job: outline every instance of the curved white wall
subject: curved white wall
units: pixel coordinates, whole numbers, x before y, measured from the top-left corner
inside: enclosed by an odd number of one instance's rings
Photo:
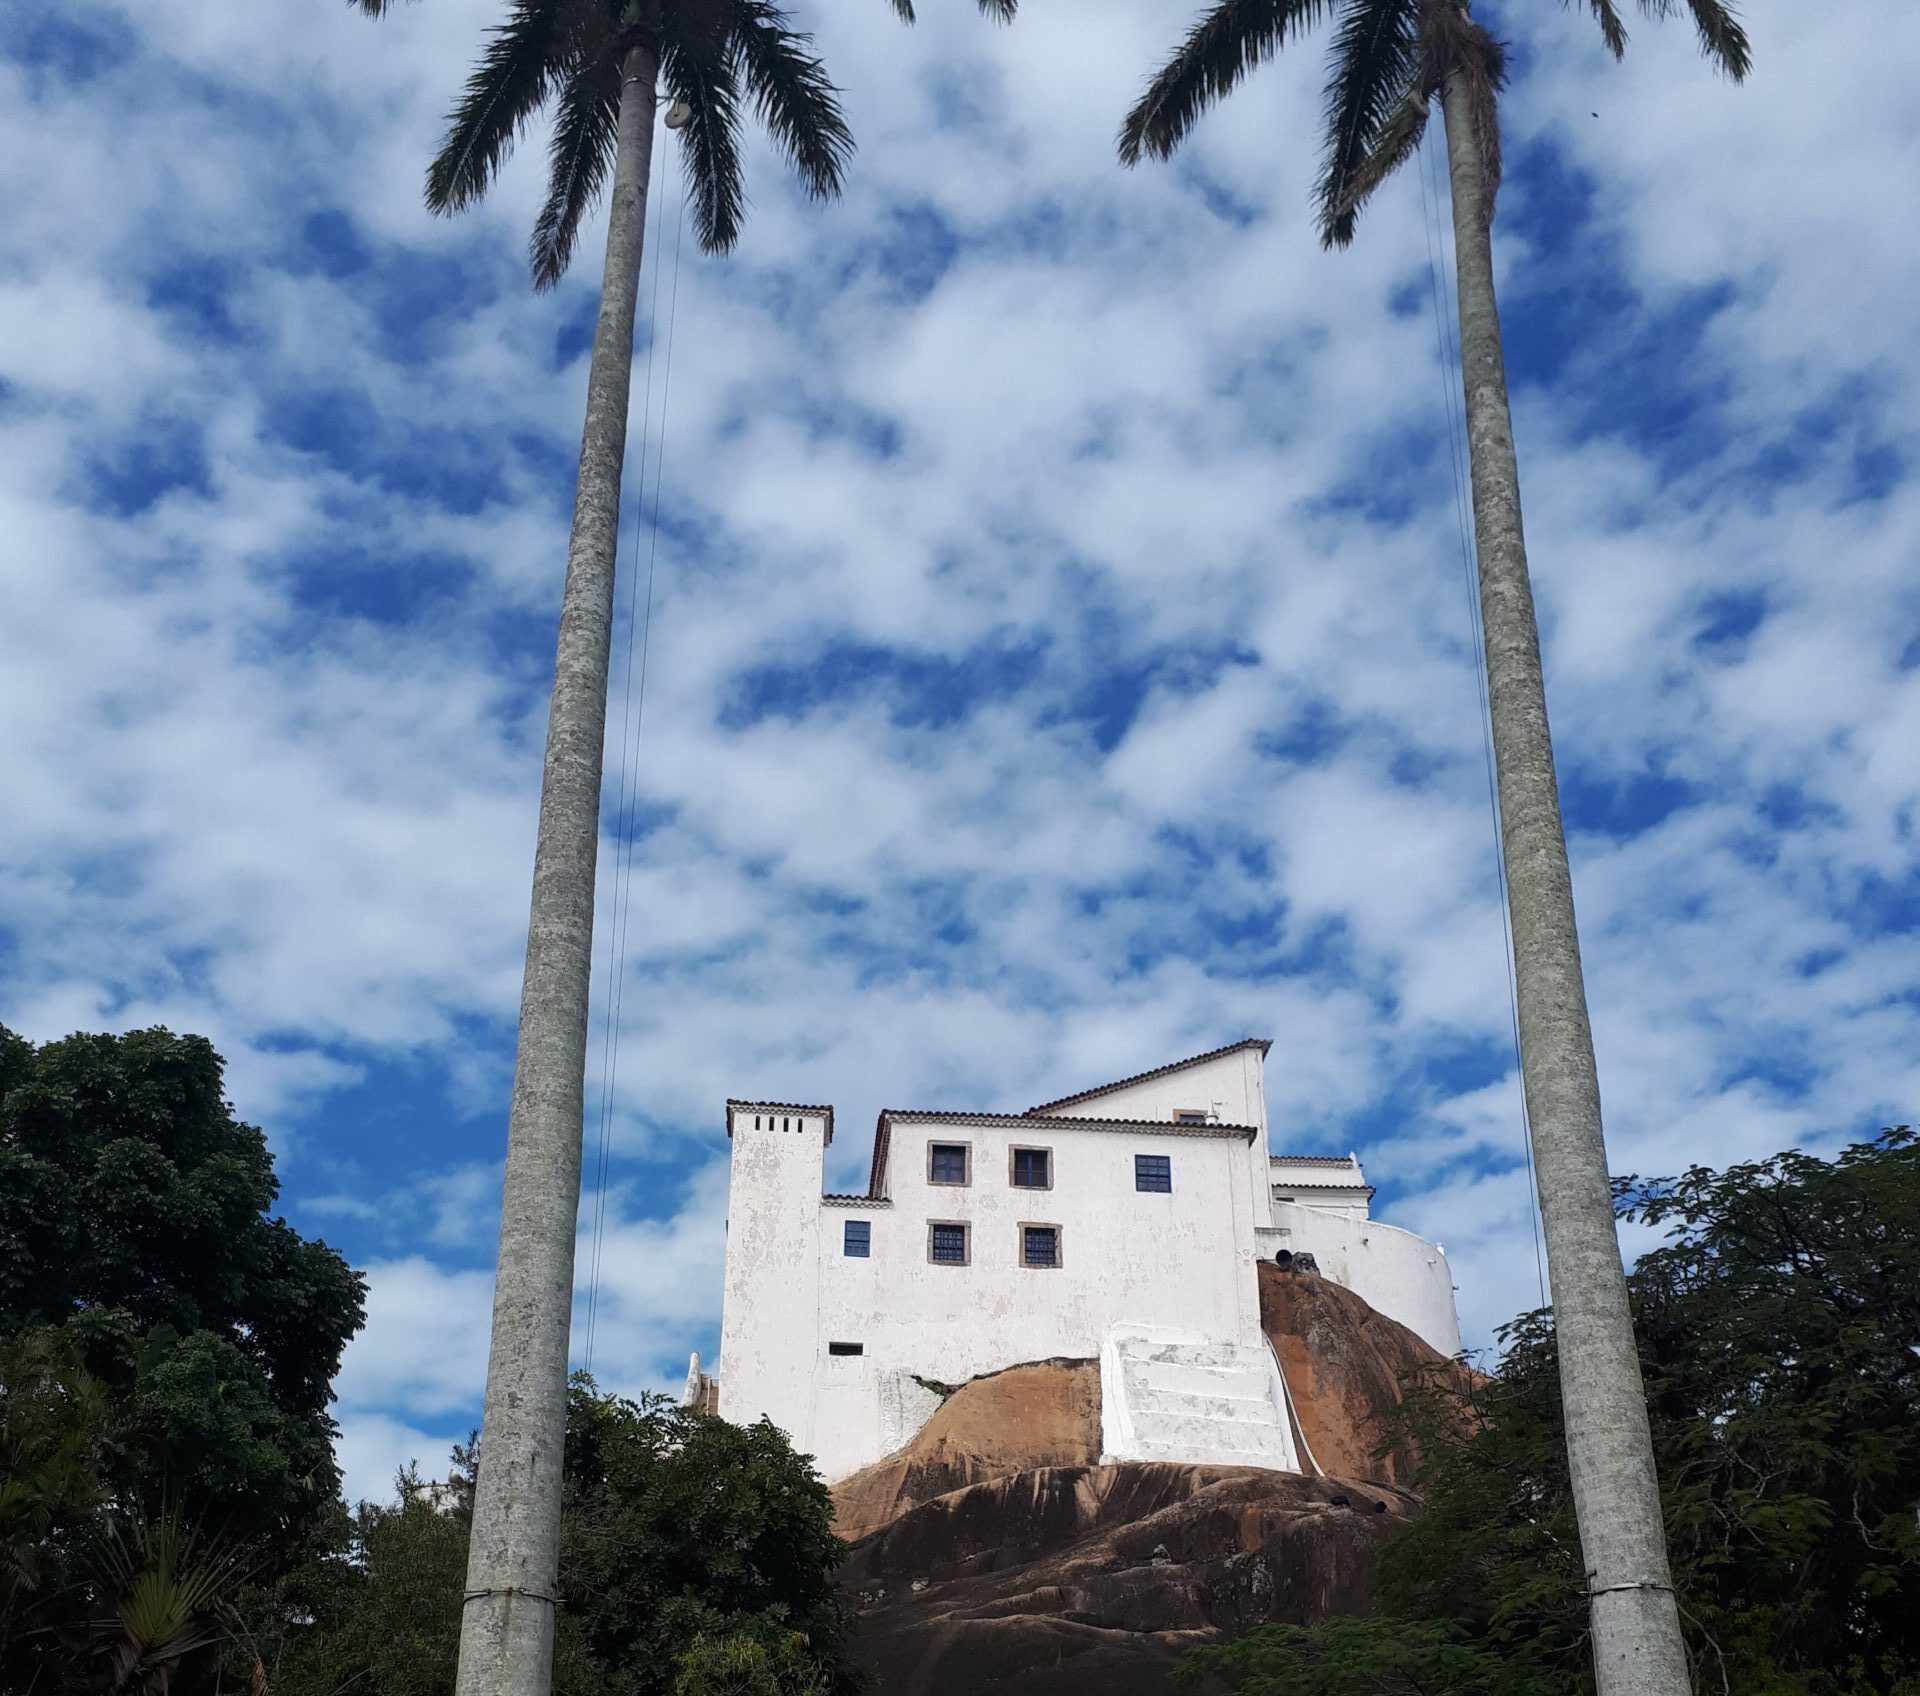
[[[1439,1246],[1376,1219],[1358,1218],[1277,1200],[1271,1206],[1274,1229],[1258,1231],[1261,1258],[1269,1260],[1281,1248],[1313,1254],[1321,1274],[1354,1291],[1380,1312],[1406,1326],[1440,1352],[1450,1356],[1460,1352],[1460,1338],[1450,1266]]]

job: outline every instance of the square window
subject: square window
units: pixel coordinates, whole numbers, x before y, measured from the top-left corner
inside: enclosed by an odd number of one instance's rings
[[[1022,1225],[1021,1232],[1023,1266],[1048,1268],[1060,1266],[1060,1232],[1057,1226]]]
[[[1043,1149],[1016,1148],[1011,1151],[1011,1182],[1014,1187],[1037,1189],[1051,1188],[1050,1151]]]
[[[1170,1156],[1141,1154],[1135,1156],[1135,1182],[1137,1191],[1157,1193],[1171,1193]]]
[[[1182,1125],[1205,1125],[1208,1121],[1208,1116],[1205,1110],[1176,1110],[1173,1115],[1174,1123]]]
[[[964,1265],[969,1263],[968,1242],[968,1226],[958,1223],[934,1224],[930,1226],[930,1260],[935,1264]]]
[[[964,1185],[968,1184],[968,1146],[963,1144],[931,1143],[929,1147],[928,1182],[936,1184]]]
[[[845,1222],[843,1252],[846,1257],[870,1258],[870,1238],[871,1226],[869,1221],[850,1220]]]

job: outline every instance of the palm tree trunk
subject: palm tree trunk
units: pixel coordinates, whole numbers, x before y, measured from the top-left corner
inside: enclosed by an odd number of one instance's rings
[[[603,284],[593,350],[543,776],[488,1369],[457,1678],[457,1696],[547,1696],[551,1683],[570,1325],[580,1181],[594,895],[618,526],[636,307],[656,111],[657,51],[645,45],[630,49],[624,66]]]
[[[1458,73],[1447,76],[1442,95],[1457,253],[1460,332],[1481,606],[1518,1001],[1522,1068],[1550,1272],[1571,1479],[1587,1579],[1599,1696],[1685,1696],[1691,1687],[1666,1550],[1649,1426],[1611,1200],[1598,1085],[1544,692],[1538,636],[1523,538],[1517,470],[1493,277],[1488,213],[1470,91]]]

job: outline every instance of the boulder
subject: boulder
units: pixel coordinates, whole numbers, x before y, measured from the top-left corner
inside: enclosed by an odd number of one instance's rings
[[[914,1506],[965,1486],[1042,1467],[1092,1465],[1101,1458],[1100,1371],[1093,1360],[1056,1359],[1022,1365],[970,1381],[949,1398],[904,1448],[833,1486],[837,1533],[849,1541],[859,1541]]]
[[[841,1580],[861,1616],[856,1652],[885,1696],[954,1696],[977,1691],[1058,1696],[1164,1696],[1169,1672],[1188,1648],[1275,1621],[1305,1624],[1368,1607],[1376,1552],[1412,1510],[1409,1497],[1391,1488],[1252,1469],[1127,1463],[1108,1467],[1043,1467],[970,1485],[911,1508],[851,1553]]]

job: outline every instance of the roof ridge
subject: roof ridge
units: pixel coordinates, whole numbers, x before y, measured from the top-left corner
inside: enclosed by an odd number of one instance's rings
[[[1028,1110],[1029,1115],[1045,1114],[1056,1108],[1075,1104],[1117,1089],[1153,1079],[1251,1047],[1260,1048],[1263,1059],[1272,1046],[1271,1039],[1246,1038],[1220,1047],[1038,1105]]]

